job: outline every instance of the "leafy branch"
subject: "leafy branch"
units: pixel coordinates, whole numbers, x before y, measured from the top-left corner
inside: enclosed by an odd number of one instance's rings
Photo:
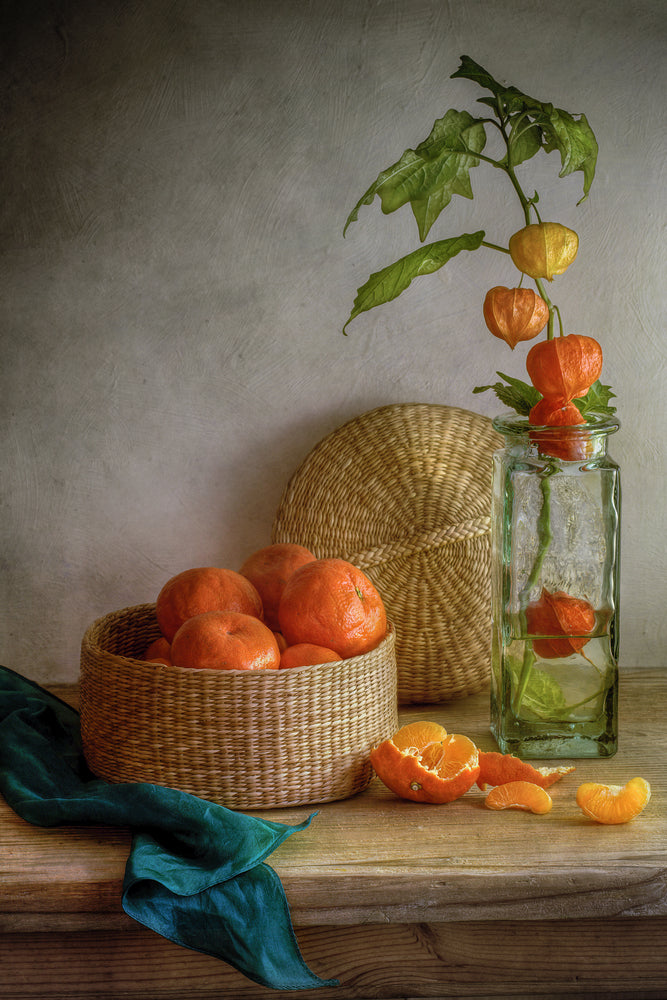
[[[400,159],[380,173],[348,215],[343,234],[358,219],[360,210],[378,198],[384,215],[410,204],[422,244],[441,213],[456,195],[473,199],[471,171],[483,163],[504,172],[518,197],[528,224],[533,213],[540,222],[537,191],[530,198],[522,191],[515,169],[539,152],[559,152],[561,160],[561,178],[580,170],[583,174],[583,194],[579,203],[587,197],[594,177],[598,149],[595,137],[584,115],[574,115],[524,94],[515,87],[502,85],[471,58],[463,55],[459,69],[451,76],[468,79],[490,92],[490,96],[479,97],[478,102],[491,109],[493,116],[475,117],[467,111],[448,110],[443,117],[436,120],[429,136],[413,149],[406,149]],[[484,247],[507,253],[508,249],[485,240],[485,233],[481,231],[439,241],[407,255],[372,275],[358,290],[352,311],[343,329],[361,313],[392,300],[408,287],[414,277],[438,270],[462,249],[475,250]],[[489,126],[495,128],[503,140],[504,155],[497,159],[484,154]],[[549,307],[551,337],[552,307],[540,279],[535,279],[539,291]]]

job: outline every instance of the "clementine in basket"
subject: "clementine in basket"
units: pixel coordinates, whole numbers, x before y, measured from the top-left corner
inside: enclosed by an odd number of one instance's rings
[[[474,743],[466,736],[449,734],[439,724],[431,722],[418,722],[401,727],[394,735],[374,748],[370,755],[370,762],[377,775],[389,789],[402,798],[425,803],[441,803],[450,802],[460,797],[473,785],[479,774],[479,752]]]
[[[309,643],[301,643],[286,647],[281,653],[280,668],[284,669],[308,665],[313,665],[341,661],[342,657],[332,649]]]
[[[149,644],[144,653],[142,659],[148,662],[155,662],[167,665],[171,665],[171,648],[169,642],[163,635]]]
[[[489,808],[496,810],[502,810],[507,808],[524,810],[537,814],[545,814],[551,810],[553,802],[548,792],[541,786],[532,782],[523,780],[508,782],[494,787],[485,798],[485,805]]]
[[[241,670],[255,670],[278,669],[280,661],[280,653],[274,635],[268,627],[256,617],[233,611],[209,611],[188,619],[178,630],[171,644],[172,661],[177,666],[196,669]]]
[[[622,786],[601,784],[589,782],[578,786],[576,797],[577,803],[586,816],[602,824],[620,824],[628,822],[640,814],[649,802],[651,795],[651,789],[649,783],[641,777],[635,777]]]
[[[374,649],[386,635],[387,627],[386,611],[381,596],[369,578],[359,569],[347,561],[339,558],[325,558],[306,563],[294,572],[285,585],[279,607],[280,630],[289,644],[311,643],[332,649],[343,658],[353,657]]]
[[[278,631],[272,630],[280,651],[282,653],[287,647],[287,643],[283,635]]]
[[[487,785],[497,786],[512,781],[529,781],[546,789],[565,775],[575,771],[574,766],[541,767],[537,768],[515,756],[494,751],[486,752],[480,750],[480,773],[477,779],[477,786],[484,791]]]
[[[180,572],[165,583],[156,600],[156,615],[162,633],[170,642],[182,624],[190,618],[208,611],[235,611],[263,619],[262,601],[255,587],[247,578],[230,569],[211,567],[197,567]]]
[[[293,543],[275,543],[264,547],[251,554],[242,565],[239,572],[255,586],[262,600],[265,621],[272,630],[279,630],[278,609],[284,587],[288,579],[297,568],[317,558],[306,547]]]

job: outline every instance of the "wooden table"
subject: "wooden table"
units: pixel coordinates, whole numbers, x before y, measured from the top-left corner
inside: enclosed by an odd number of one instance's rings
[[[365,792],[344,802],[321,805],[309,829],[290,837],[269,859],[283,880],[304,958],[317,974],[341,979],[340,988],[286,994],[308,998],[482,997],[667,998],[666,776],[667,684],[662,670],[624,670],[621,689],[620,750],[610,761],[575,761],[577,771],[553,787],[554,810],[542,817],[515,811],[493,812],[483,807],[483,793],[474,790],[448,806],[424,806],[398,800],[375,779]],[[278,993],[257,987],[220,961],[173,945],[127,918],[120,906],[121,882],[130,844],[129,830],[100,827],[40,829],[23,822],[0,799],[0,995],[5,998],[107,1000],[269,997]],[[607,828],[584,819],[574,801],[577,784],[588,779],[620,784],[639,773],[652,784],[653,796],[645,812],[631,824]],[[483,750],[496,748],[488,730],[488,696],[481,694],[452,704],[403,711],[402,722],[428,716],[474,739]],[[295,808],[261,814],[281,821],[298,822],[314,810]],[[55,692],[76,704],[76,689],[58,688]]]

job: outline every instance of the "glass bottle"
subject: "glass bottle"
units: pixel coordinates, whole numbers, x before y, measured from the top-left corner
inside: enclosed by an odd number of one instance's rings
[[[492,518],[492,619],[491,728],[501,751],[525,758],[575,758],[612,756],[617,748],[620,484],[619,468],[607,454],[608,437],[619,428],[617,420],[602,417],[578,426],[537,428],[521,417],[498,417],[493,425],[505,438],[505,446],[494,455]]]

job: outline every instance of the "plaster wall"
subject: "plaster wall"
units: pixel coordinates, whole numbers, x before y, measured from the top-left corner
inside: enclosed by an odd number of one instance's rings
[[[490,285],[516,283],[510,259],[490,251],[462,255],[434,276],[419,278],[396,302],[366,314],[341,333],[357,288],[371,273],[419,244],[409,208],[384,218],[376,201],[342,239],[346,215],[379,172],[420,141],[449,107],[475,109],[476,86],[450,77],[465,52],[500,79],[572,112],[585,112],[601,148],[591,196],[580,206],[582,174],[558,180],[559,154],[543,155],[529,166],[544,214],[576,229],[582,242],[577,263],[553,285],[570,331],[597,336],[605,353],[604,379],[616,390],[622,426],[612,450],[623,471],[622,644],[623,662],[664,667],[666,642],[664,245],[666,25],[663,0],[448,0],[89,0],[7,0],[0,15],[0,168],[1,662],[41,682],[77,679],[80,636],[93,619],[111,610],[154,599],[165,579],[188,566],[215,564],[237,568],[249,552],[268,543],[273,515],[288,477],[318,440],[348,419],[384,403],[421,401],[460,406],[494,416],[503,407],[489,394],[472,396],[472,386],[492,381],[497,368],[523,378],[525,354],[491,337],[482,322],[481,303]],[[481,169],[473,174],[474,201],[455,197],[428,237],[434,239],[482,228],[498,243],[523,224],[520,208],[500,172]]]

